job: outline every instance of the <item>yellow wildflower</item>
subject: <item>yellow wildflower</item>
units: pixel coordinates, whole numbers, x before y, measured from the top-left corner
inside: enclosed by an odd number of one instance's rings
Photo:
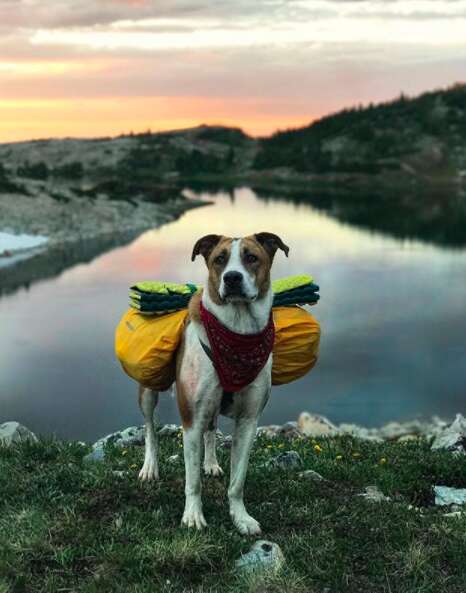
[[[355,452],[351,455],[355,458],[357,458],[361,457],[361,454],[359,452]]]
[[[130,469],[136,469],[138,467],[137,464],[131,464],[130,467]]]
[[[337,455],[336,458],[336,460],[340,460],[344,457],[341,455]]]
[[[129,452],[127,450],[123,450],[122,453],[122,455],[125,455]]]
[[[387,459],[384,457],[381,458],[379,463],[382,465],[387,463]]]
[[[314,451],[318,453],[319,453],[323,450],[322,449],[317,443],[315,446],[314,444]]]

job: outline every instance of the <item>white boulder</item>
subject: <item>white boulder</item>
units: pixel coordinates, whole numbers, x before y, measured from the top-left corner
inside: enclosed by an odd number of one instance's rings
[[[0,444],[4,446],[9,446],[15,443],[23,441],[30,441],[34,442],[37,441],[36,435],[25,426],[15,421],[9,421],[0,425]]]

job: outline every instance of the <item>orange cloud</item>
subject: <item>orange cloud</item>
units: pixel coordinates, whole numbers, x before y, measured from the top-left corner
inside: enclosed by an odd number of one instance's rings
[[[240,126],[253,135],[267,134],[277,129],[309,123],[309,117],[275,113],[273,103],[268,105],[258,100],[245,101],[203,97],[159,97],[151,98],[129,97],[120,99],[32,100],[18,100],[0,101],[0,142],[7,142],[39,138],[72,136],[81,137],[111,136],[130,131],[139,132],[147,130],[160,131],[191,127],[202,123]]]

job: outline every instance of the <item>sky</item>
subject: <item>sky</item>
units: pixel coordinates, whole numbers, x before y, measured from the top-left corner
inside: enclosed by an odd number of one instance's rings
[[[92,137],[140,131],[178,129],[206,123],[239,126],[252,135],[267,135],[277,130],[299,126],[346,107],[391,99],[402,93],[413,95],[466,80],[466,0],[0,0],[0,142],[51,137]]]

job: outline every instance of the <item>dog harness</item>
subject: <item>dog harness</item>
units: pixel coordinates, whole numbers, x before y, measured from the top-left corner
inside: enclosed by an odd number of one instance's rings
[[[273,349],[275,334],[275,330],[272,313],[266,326],[261,332],[254,334],[239,334],[228,329],[210,312],[204,307],[201,300],[200,305],[200,316],[209,340],[210,347],[200,341],[204,350],[212,361],[219,378],[223,390],[228,393],[235,393],[254,381],[266,363]]]

